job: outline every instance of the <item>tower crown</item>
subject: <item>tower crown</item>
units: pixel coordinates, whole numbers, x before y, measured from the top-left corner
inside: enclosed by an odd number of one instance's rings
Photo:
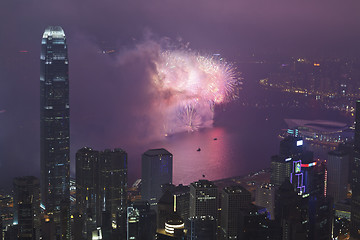
[[[48,37],[57,38],[65,38],[65,34],[63,29],[61,28],[63,27],[57,26],[50,26],[46,28],[43,34],[43,38],[50,38]]]

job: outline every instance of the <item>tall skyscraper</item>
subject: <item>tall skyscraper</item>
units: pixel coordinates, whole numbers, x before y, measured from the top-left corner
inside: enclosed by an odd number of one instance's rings
[[[276,186],[274,187],[279,187],[283,183],[285,179],[290,178],[293,171],[294,165],[293,161],[303,160],[306,153],[303,146],[303,140],[298,137],[288,136],[280,142],[279,155],[272,156],[271,161],[271,178],[270,182]],[[301,161],[297,163],[301,164]]]
[[[154,208],[162,195],[162,191],[161,186],[165,184],[172,183],[173,163],[173,155],[166,150],[162,148],[163,149],[151,149],[145,152],[142,156],[142,178],[141,195],[143,200],[149,201],[150,205]]]
[[[335,203],[339,201],[343,200],[347,198],[347,187],[348,183],[349,163],[349,154],[342,151],[336,150],[328,153],[327,168],[327,173],[328,177],[327,181],[328,185],[327,189],[327,193],[334,198]]]
[[[127,153],[123,150],[119,148],[113,150],[107,149],[101,152],[85,147],[77,151],[76,156],[76,186],[77,190],[76,194],[77,209],[79,213],[83,218],[83,233],[89,238],[93,233],[98,231],[97,227],[101,226],[102,233],[108,237],[112,237],[122,239],[126,237],[127,192]]]
[[[63,29],[59,26],[51,26],[46,28],[43,34],[41,45],[40,68],[40,143],[41,175],[41,190],[42,202],[44,205],[47,213],[53,213],[57,224],[57,234],[63,239],[70,239],[70,206],[64,206],[70,203],[70,195],[69,191],[70,179],[70,126],[69,89],[68,58],[66,39]]]
[[[352,162],[352,187],[351,210],[350,233],[350,234],[353,239],[360,239],[360,100],[357,100],[356,104],[355,127],[354,153],[353,154],[354,158]]]
[[[14,192],[14,224],[17,224],[19,227],[19,239],[30,240],[35,240],[40,239],[40,183],[37,178],[32,176],[26,177],[18,177],[13,180]]]
[[[118,239],[124,239],[126,236],[126,225],[127,203],[127,153],[123,150],[119,148],[112,150],[108,149],[100,153],[99,162],[99,173],[100,205],[99,210],[104,213],[103,216],[110,213],[110,218],[113,230],[112,233],[113,237],[118,237]],[[108,220],[107,217],[102,217],[102,224]]]
[[[96,222],[100,222],[99,202],[100,198],[99,193],[99,174],[98,176],[99,168],[98,164],[99,160],[99,152],[87,147],[85,147],[77,151],[76,156],[76,202],[77,210],[84,220],[86,224],[86,228],[83,229],[85,235],[91,235],[94,230],[96,230]]]
[[[308,235],[308,221],[309,223],[307,198],[304,198],[297,193],[294,189],[294,186],[288,181],[290,180],[285,180],[276,192],[275,203],[275,219],[277,223],[281,225],[282,231],[282,239],[307,239]]]

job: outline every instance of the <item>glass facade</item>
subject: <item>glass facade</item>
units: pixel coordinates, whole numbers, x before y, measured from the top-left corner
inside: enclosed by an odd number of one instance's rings
[[[45,205],[47,212],[60,211],[61,201],[65,201],[69,200],[70,169],[70,129],[69,88],[68,59],[68,55],[65,35],[63,29],[58,26],[46,28],[42,38],[41,46],[40,67],[40,120],[41,134],[40,138],[41,156],[41,187],[42,203]]]

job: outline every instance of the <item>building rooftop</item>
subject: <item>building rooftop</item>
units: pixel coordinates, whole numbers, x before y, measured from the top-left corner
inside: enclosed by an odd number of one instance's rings
[[[49,38],[47,37],[58,38],[65,38],[65,34],[62,28],[63,27],[57,26],[48,26],[45,30],[43,36],[43,38]]]
[[[230,194],[238,194],[245,193],[249,194],[251,193],[242,186],[240,185],[232,185],[234,186],[229,186],[224,188],[224,192]]]
[[[22,185],[22,186],[31,185],[37,184],[38,185],[40,183],[38,178],[37,178],[33,176],[26,176],[24,177],[18,177],[14,178],[14,184],[19,185],[19,186]]]
[[[151,157],[162,155],[173,155],[170,152],[163,148],[159,149],[151,149],[147,151],[142,155],[145,155]]]
[[[216,185],[212,182],[208,180],[202,179],[204,180],[200,180],[196,182],[191,183],[191,185],[195,188],[216,188]]]
[[[345,123],[332,121],[324,120],[313,120],[293,119],[285,119],[286,124],[291,128],[298,127],[307,127],[312,130],[316,132],[336,132],[343,131],[349,128],[349,126]]]

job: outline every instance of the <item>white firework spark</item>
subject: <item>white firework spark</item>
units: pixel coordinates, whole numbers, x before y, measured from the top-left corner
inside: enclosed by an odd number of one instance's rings
[[[186,50],[169,50],[163,51],[159,54],[159,58],[155,62],[156,68],[156,72],[153,77],[153,85],[160,99],[160,105],[164,118],[165,134],[186,131],[193,131],[205,127],[211,127],[213,122],[214,114],[214,105],[230,102],[238,97],[239,84],[241,80],[240,75],[234,66],[217,56],[203,56],[198,53],[185,49]]]

